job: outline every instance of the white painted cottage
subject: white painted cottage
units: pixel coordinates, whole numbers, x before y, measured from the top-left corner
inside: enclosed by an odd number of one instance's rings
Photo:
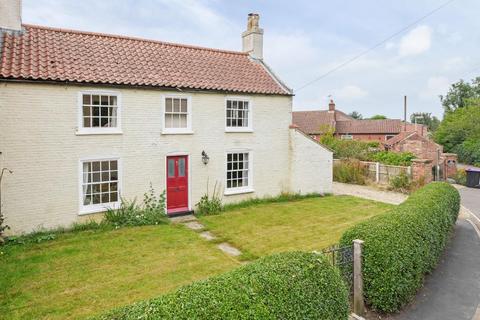
[[[158,192],[166,190],[168,214],[174,215],[192,211],[210,183],[210,192],[214,183],[220,184],[224,202],[233,202],[252,197],[275,196],[282,192],[329,193],[332,188],[332,153],[291,125],[292,105],[292,92],[276,77],[263,60],[263,30],[259,28],[257,14],[249,14],[248,29],[243,34],[243,53],[119,36],[21,24],[21,0],[1,0],[0,8],[0,168],[8,168],[13,174],[5,174],[2,185],[2,209],[12,233],[19,233],[64,226],[90,218],[108,207],[119,206],[120,196],[130,199],[141,198],[151,183]]]

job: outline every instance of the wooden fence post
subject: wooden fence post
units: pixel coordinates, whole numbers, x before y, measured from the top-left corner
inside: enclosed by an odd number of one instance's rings
[[[380,179],[380,164],[378,161],[376,164],[376,183],[379,183]]]
[[[353,254],[354,258],[353,265],[353,287],[354,295],[353,300],[354,298],[353,305],[354,313],[359,316],[363,316],[365,313],[365,309],[363,293],[363,286],[362,263],[362,249],[364,241],[358,239],[353,241],[353,250],[354,248]]]

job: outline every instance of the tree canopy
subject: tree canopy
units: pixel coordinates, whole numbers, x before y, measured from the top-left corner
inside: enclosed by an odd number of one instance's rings
[[[352,112],[348,115],[354,119],[360,120],[363,119],[363,115],[356,111],[354,111]]]
[[[471,164],[480,165],[480,99],[466,99],[463,106],[453,109],[446,113],[444,119],[439,126],[434,135],[435,141],[444,146],[445,151],[457,153],[461,162]]]
[[[462,108],[466,106],[469,100],[476,99],[480,99],[480,77],[477,77],[470,82],[465,82],[464,79],[452,84],[448,92],[445,96],[440,96],[441,101],[444,108],[445,112],[449,112],[454,111],[459,108]]]
[[[413,113],[410,118],[411,123],[415,123],[425,125],[427,126],[429,131],[432,132],[436,131],[436,130],[440,124],[440,120],[436,117],[431,114],[432,113],[416,112],[418,113]]]
[[[381,120],[386,119],[388,118],[384,115],[375,115],[373,116],[369,119],[376,120]]]

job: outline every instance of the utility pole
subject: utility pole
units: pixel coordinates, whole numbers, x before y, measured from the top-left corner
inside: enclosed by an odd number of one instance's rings
[[[404,130],[406,133],[407,129],[407,97],[405,94],[404,99]]]

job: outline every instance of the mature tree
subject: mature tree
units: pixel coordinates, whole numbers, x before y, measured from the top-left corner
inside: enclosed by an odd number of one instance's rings
[[[349,116],[354,119],[360,120],[363,119],[363,115],[356,111],[354,111],[350,113]]]
[[[480,164],[480,99],[467,99],[464,106],[446,113],[444,119],[439,126],[434,135],[435,141],[444,146],[445,151],[457,153],[460,161],[470,164]]]
[[[376,120],[380,120],[387,119],[387,117],[383,115],[375,115],[373,116],[369,119]]]
[[[456,110],[456,109],[465,107],[469,99],[480,99],[480,77],[477,77],[470,82],[466,82],[463,80],[461,80],[451,85],[451,86],[448,92],[445,96],[441,95],[440,98],[445,111],[446,112],[450,112]]]
[[[427,126],[429,131],[433,132],[437,129],[440,124],[440,120],[436,117],[434,116],[430,113],[416,112],[418,113],[413,113],[410,118],[412,123],[422,124]]]

